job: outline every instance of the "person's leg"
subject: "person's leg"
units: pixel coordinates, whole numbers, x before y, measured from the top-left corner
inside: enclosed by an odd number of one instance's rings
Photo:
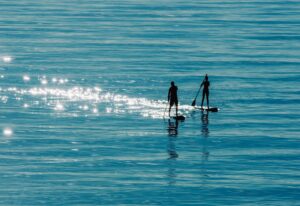
[[[203,104],[205,96],[205,92],[203,90],[202,96],[202,100],[201,107],[203,107]]]
[[[176,102],[176,116],[178,116],[178,102]]]
[[[173,106],[174,102],[170,100],[169,111],[169,116],[170,118],[171,107]]]
[[[209,92],[207,91],[206,95],[207,101],[207,106],[209,110]]]

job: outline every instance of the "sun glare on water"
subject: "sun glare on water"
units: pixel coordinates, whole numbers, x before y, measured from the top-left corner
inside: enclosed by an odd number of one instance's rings
[[[27,82],[30,81],[30,76],[26,75],[23,76],[23,81]]]
[[[2,59],[2,61],[6,63],[10,63],[12,61],[12,57],[8,56],[3,56]]]
[[[136,113],[143,117],[158,119],[164,118],[166,114],[166,106],[167,102],[162,100],[151,100],[141,97],[130,97],[126,95],[117,94],[105,91],[101,88],[97,86],[91,87],[74,86],[70,87],[60,85],[68,82],[68,79],[62,78],[55,78],[57,77],[50,78],[50,82],[48,87],[48,81],[46,76],[43,76],[38,79],[42,86],[27,88],[20,88],[16,87],[2,88],[2,92],[12,93],[16,100],[21,101],[23,108],[28,108],[33,109],[36,107],[42,107],[50,109],[60,113],[60,115],[70,115],[74,114],[79,115],[99,115],[104,112],[108,114],[112,113],[119,114],[124,114],[128,113],[132,114]],[[182,115],[183,114],[188,114],[191,108],[187,105],[180,105]],[[23,81],[27,83],[31,79],[29,75],[23,75]],[[5,134],[9,136],[12,131],[6,130]]]
[[[4,128],[3,133],[4,136],[9,137],[13,135],[13,130],[10,128]]]

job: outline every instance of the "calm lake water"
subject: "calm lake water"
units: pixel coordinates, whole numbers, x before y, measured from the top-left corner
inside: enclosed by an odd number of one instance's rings
[[[43,1],[27,0],[9,1],[1,0],[0,5],[0,86],[0,205],[223,205],[300,205],[300,138],[300,2],[296,0],[243,0],[235,2],[227,0],[203,1],[159,0],[108,0],[55,0]],[[206,72],[211,82],[210,99],[211,105],[219,107],[220,111],[216,113],[203,113],[190,106]],[[177,130],[168,128],[177,124],[164,118],[170,81],[174,81],[179,89],[179,112],[186,116],[186,121],[178,123]],[[197,98],[197,104],[201,104],[201,97]]]

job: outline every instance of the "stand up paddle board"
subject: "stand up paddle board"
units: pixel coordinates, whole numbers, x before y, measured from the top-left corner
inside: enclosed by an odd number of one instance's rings
[[[182,115],[178,115],[178,116],[169,117],[176,120],[184,121],[185,119],[186,118]]]
[[[208,107],[204,106],[203,107],[199,106],[201,107],[195,106],[195,108],[203,111],[216,112],[220,111],[219,110],[219,108],[217,107],[209,107],[209,110]]]

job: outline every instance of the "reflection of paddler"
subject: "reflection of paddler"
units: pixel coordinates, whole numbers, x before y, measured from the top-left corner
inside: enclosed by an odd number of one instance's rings
[[[202,134],[204,137],[208,137],[209,133],[208,125],[209,123],[208,115],[210,114],[206,113],[206,114],[202,112],[201,118],[202,124]]]
[[[178,121],[176,120],[175,122],[170,120],[168,120],[168,123],[169,127],[168,125],[169,141],[169,147],[168,149],[169,159],[177,158],[178,156],[177,151],[176,153],[176,148],[174,142],[176,140],[172,138],[175,138],[177,136],[178,132]]]
[[[170,117],[171,108],[175,103],[176,109],[176,117],[178,114],[178,100],[177,93],[178,89],[176,85],[175,87],[174,81],[171,82],[171,88],[170,86],[168,94],[169,110],[169,115]]]
[[[178,120],[172,121],[169,119],[168,122],[168,132],[170,136],[176,136],[178,133]]]
[[[204,164],[208,159],[209,155],[209,151],[207,151],[207,139],[209,136],[209,127],[208,129],[209,121],[209,113],[206,113],[206,114],[202,112],[201,118],[202,124],[202,130],[201,130],[203,138],[203,142],[202,145],[203,143],[202,154],[202,162],[203,166]]]

